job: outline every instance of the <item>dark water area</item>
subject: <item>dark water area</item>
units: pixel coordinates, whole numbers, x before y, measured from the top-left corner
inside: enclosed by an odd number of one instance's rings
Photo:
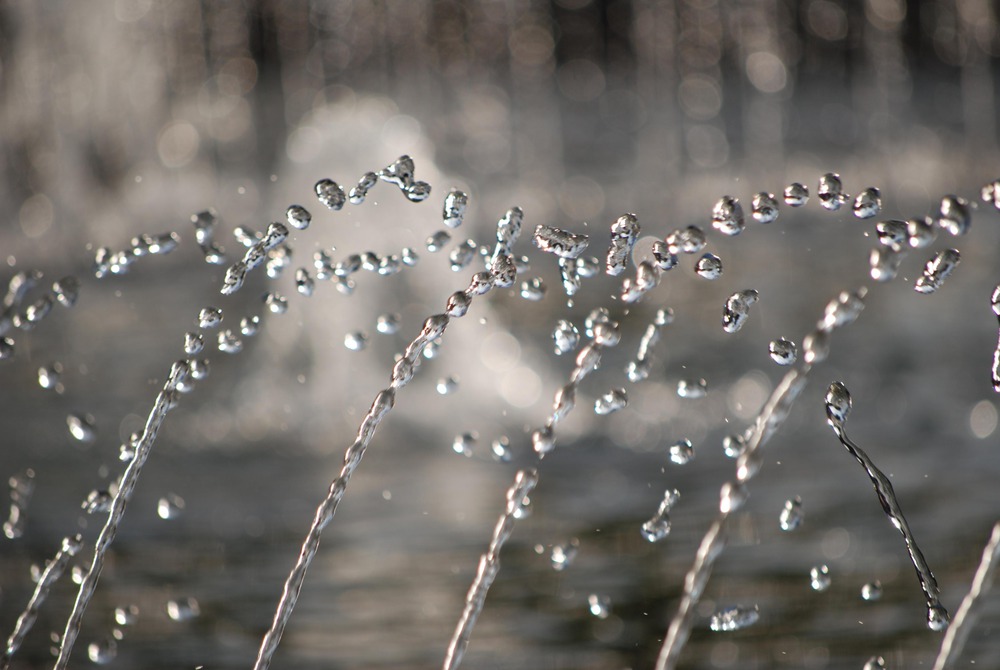
[[[540,479],[507,544],[463,663],[469,668],[653,668],[702,538],[719,511],[719,490],[737,471],[722,442],[750,426],[786,371],[767,352],[774,338],[803,343],[838,292],[868,287],[863,313],[830,336],[830,356],[815,365],[786,422],[765,446],[744,507],[728,516],[728,540],[700,601],[678,668],[859,668],[880,655],[888,668],[932,668],[944,634],[927,629],[924,598],[901,536],[884,514],[869,480],[826,423],[823,394],[834,380],[852,390],[851,437],[886,474],[952,615],[967,591],[1000,510],[997,403],[990,376],[998,332],[993,309],[1000,215],[980,189],[996,179],[997,15],[988,3],[911,2],[639,3],[562,0],[552,3],[147,3],[122,1],[95,6],[10,4],[0,13],[4,222],[0,223],[0,280],[34,269],[44,274],[21,308],[48,294],[52,281],[71,274],[82,284],[75,307],[57,305],[31,329],[3,326],[15,349],[0,365],[0,475],[35,474],[21,538],[0,537],[0,635],[7,636],[34,590],[31,566],[44,567],[65,537],[81,532],[85,544],[45,601],[11,668],[50,667],[78,589],[70,570],[87,570],[105,514],[80,509],[92,491],[111,490],[124,469],[119,447],[142,427],[188,332],[202,332],[211,373],[178,398],[150,452],[85,616],[69,667],[250,668],[312,519],[397,355],[484,264],[479,255],[455,272],[447,256],[469,238],[492,253],[498,220],[513,205],[524,209],[524,229],[512,252],[531,261],[512,288],[495,288],[453,321],[379,428],[328,527],[276,656],[273,668],[439,668],[516,470],[537,466]],[[552,412],[552,396],[570,380],[575,354],[554,355],[552,333],[561,318],[583,331],[590,310],[604,306],[622,335],[576,392],[576,408],[556,427],[557,447],[539,461],[531,437]],[[910,250],[893,282],[877,282],[869,272],[877,220],[936,218],[947,193],[974,204],[969,233],[955,237],[939,226],[930,246]],[[699,254],[684,255],[636,305],[622,303],[622,282],[671,230],[701,227],[724,269],[714,282],[694,273]],[[308,230],[291,229],[284,269],[258,267],[234,295],[219,294],[227,268],[247,251],[233,233],[239,225],[262,232],[295,202],[313,213]],[[349,188],[405,153],[433,191],[419,204],[380,180],[361,204],[329,212],[312,188],[323,177]],[[568,300],[555,258],[530,242],[539,223],[586,235],[602,270]],[[420,258],[389,277],[359,268],[351,296],[317,275],[314,253],[400,255],[406,246]],[[988,592],[957,667],[1000,668],[1000,596]],[[136,257],[126,273],[94,277],[97,249],[127,250],[133,237],[173,231],[181,238],[176,251]],[[612,222],[633,211],[642,227],[633,260],[619,278],[602,273]],[[649,378],[632,383],[624,371],[661,307],[675,312],[651,349]],[[962,262],[933,294],[913,290],[929,258],[952,247]],[[212,208],[226,264],[207,264],[189,217]],[[713,205],[726,194],[742,202],[747,229],[728,237],[712,227]],[[739,333],[721,328],[727,297],[751,288],[760,294]],[[733,632],[710,631],[711,616],[733,605],[759,610],[757,623]],[[669,536],[651,544],[640,530],[675,487]],[[840,173],[848,199],[835,213],[819,205],[818,182],[827,172]],[[470,194],[463,227],[445,228],[440,206],[451,187]],[[881,190],[881,212],[863,221],[850,211],[854,196],[871,185]],[[778,197],[779,218],[764,226],[751,216],[751,201],[762,190]],[[602,417],[591,408],[615,387],[627,390],[628,407]],[[780,511],[799,496],[805,520],[791,533],[779,528]],[[66,423],[72,413],[94,423],[94,441],[75,440]],[[810,201],[792,208],[780,196],[792,181],[808,186]],[[61,388],[43,389],[37,370],[59,361]],[[209,305],[223,310],[220,327],[198,329],[198,312]],[[547,288],[541,301],[522,298],[521,282],[538,277]],[[669,447],[687,438],[695,450],[689,463],[672,462]],[[237,354],[218,351],[218,335],[230,328],[243,346]],[[679,397],[680,381],[707,381],[704,398]],[[440,229],[452,236],[441,252],[428,252],[425,240]],[[314,296],[295,289],[298,267],[316,279]],[[287,298],[287,313],[273,313],[263,301],[269,291]],[[810,569],[827,566],[829,588],[811,588]],[[260,316],[259,334],[239,335],[241,318]],[[491,444],[505,435],[511,461],[494,459]],[[378,317],[398,315],[398,332],[378,332]],[[137,607],[134,623],[116,623],[116,609]],[[877,580],[882,597],[867,602],[861,587]],[[552,567],[555,548],[574,557],[562,570]],[[464,432],[475,436],[464,456],[453,445]]]

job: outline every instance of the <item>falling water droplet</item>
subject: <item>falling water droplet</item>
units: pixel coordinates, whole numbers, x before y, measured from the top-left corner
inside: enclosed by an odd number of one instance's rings
[[[684,465],[690,462],[694,457],[694,449],[691,440],[683,439],[669,446],[669,457],[672,462],[678,465]]]
[[[94,419],[89,415],[83,415],[75,413],[71,413],[66,417],[67,426],[71,436],[76,440],[82,443],[88,444],[92,442],[96,439],[96,428],[94,424]]]
[[[901,251],[909,245],[909,237],[907,223],[904,221],[893,219],[881,221],[876,224],[876,232],[878,241],[881,245],[889,248],[894,251]]]
[[[467,432],[456,436],[453,441],[452,448],[455,453],[468,457],[472,457],[473,449],[477,441],[476,434]]]
[[[797,347],[795,343],[785,338],[778,338],[769,342],[769,353],[773,361],[779,365],[785,366],[793,364],[797,357]]]
[[[74,276],[66,276],[53,283],[52,290],[54,296],[61,306],[68,308],[74,306],[78,298],[80,286],[79,282]]]
[[[704,232],[700,227],[691,225],[685,228],[676,230],[667,235],[664,240],[671,254],[683,253],[686,254],[694,254],[702,251],[706,244],[706,236]]]
[[[170,619],[176,622],[184,622],[197,618],[200,614],[200,607],[198,602],[193,596],[181,599],[173,600],[168,601],[166,607],[167,613]]]
[[[754,195],[752,202],[752,217],[760,223],[767,224],[776,220],[779,214],[778,203],[774,195],[767,192],[760,192]]]
[[[536,247],[544,252],[553,254],[559,258],[572,259],[577,259],[589,245],[589,236],[582,234],[576,234],[556,227],[544,225],[537,225],[533,235],[533,242]]]
[[[111,663],[117,656],[117,644],[113,637],[109,637],[100,642],[93,642],[88,645],[88,657],[93,664],[104,665]]]
[[[528,280],[523,281],[520,288],[520,294],[522,298],[532,301],[539,301],[544,298],[546,291],[546,287],[543,281],[539,276]]]
[[[852,400],[849,392],[845,385],[839,381],[833,383],[829,386],[825,399],[826,412],[828,419],[828,423],[836,429],[842,428],[850,413],[852,406]]]
[[[588,604],[590,613],[594,616],[600,619],[606,619],[610,615],[611,607],[611,600],[609,596],[597,594],[590,594],[588,597]]]
[[[185,506],[185,502],[183,498],[173,493],[168,493],[167,495],[159,499],[157,506],[157,515],[164,520],[173,520],[179,518],[183,513]]]
[[[367,346],[367,337],[362,331],[355,331],[346,334],[344,338],[344,344],[347,349],[355,352],[362,351]]]
[[[229,328],[220,332],[217,339],[218,350],[223,353],[230,354],[236,354],[241,352],[243,347],[242,341],[236,333]]]
[[[882,207],[881,195],[879,189],[874,187],[869,187],[856,196],[853,206],[853,210],[854,216],[860,219],[867,219],[878,215]]]
[[[311,213],[305,208],[300,205],[293,204],[288,207],[286,211],[286,217],[288,224],[294,228],[301,230],[308,228],[311,222]]]
[[[804,514],[801,500],[797,495],[795,498],[787,500],[779,516],[779,527],[782,531],[789,532],[797,530],[801,525],[804,519]]]
[[[553,547],[550,555],[550,559],[552,567],[555,571],[562,571],[570,567],[577,555],[579,546],[579,541],[575,538],[564,544],[558,544]]]
[[[840,209],[849,197],[843,193],[843,189],[842,182],[839,175],[835,173],[827,173],[820,178],[817,194],[821,204],[826,209],[832,211],[836,211]]]
[[[134,625],[138,618],[140,611],[137,605],[131,604],[130,605],[116,608],[114,614],[115,621],[119,626],[126,627]]]
[[[450,267],[453,271],[457,272],[467,267],[474,257],[477,249],[477,245],[474,240],[469,239],[455,247],[449,254]]]
[[[444,201],[443,212],[443,221],[446,226],[450,228],[456,228],[461,225],[468,205],[468,197],[466,193],[456,189],[452,189],[447,195]]]
[[[889,281],[893,279],[897,276],[899,267],[904,256],[902,252],[897,252],[887,249],[877,249],[872,250],[869,258],[870,272],[870,276],[875,280],[881,282]]]
[[[691,399],[699,399],[705,397],[708,391],[707,381],[702,378],[697,379],[682,379],[678,381],[677,391],[677,395],[682,398]]]
[[[810,585],[813,590],[820,592],[827,590],[832,582],[829,573],[829,567],[825,565],[814,566],[810,570]]]
[[[243,336],[248,337],[253,337],[259,332],[260,322],[260,317],[256,315],[242,318],[240,324],[240,331]]]
[[[62,364],[58,362],[53,362],[48,365],[38,368],[38,382],[40,387],[47,390],[57,390],[61,385],[61,377],[63,370]]]
[[[828,332],[854,322],[860,315],[864,308],[864,298],[867,294],[867,289],[863,288],[855,292],[842,291],[826,305],[823,317],[816,326],[821,330]]]
[[[937,231],[932,220],[926,217],[918,219],[910,219],[906,221],[909,246],[915,249],[924,248],[930,246],[935,240],[937,236]]]
[[[376,330],[380,333],[388,335],[396,334],[399,328],[401,319],[400,315],[393,313],[385,313],[379,315],[376,320]]]
[[[793,207],[799,207],[805,205],[808,201],[809,196],[807,187],[801,183],[793,182],[784,189],[783,197],[786,204]]]
[[[298,293],[306,297],[310,297],[313,295],[315,288],[315,283],[313,279],[306,268],[302,267],[296,269],[294,281]]]
[[[532,434],[532,446],[535,452],[541,457],[551,452],[555,446],[555,437],[551,426],[547,426],[536,430]]]
[[[712,226],[717,230],[725,235],[734,236],[740,234],[745,227],[745,220],[743,211],[738,199],[734,197],[725,195],[714,205],[712,213]]]
[[[565,319],[559,319],[552,334],[552,338],[554,342],[556,355],[561,355],[569,353],[576,349],[580,340],[580,335],[575,325]]]
[[[861,596],[863,600],[871,602],[879,600],[882,595],[882,588],[881,583],[877,580],[863,584],[861,591]]]
[[[264,303],[267,309],[272,313],[278,315],[285,314],[288,309],[287,299],[276,292],[269,292],[264,297]]]
[[[731,434],[723,437],[723,446],[724,454],[729,458],[738,458],[744,451],[746,447],[746,438],[738,434]]]
[[[712,631],[717,632],[729,632],[744,629],[756,623],[759,619],[759,609],[757,605],[751,607],[737,606],[730,607],[720,610],[712,615],[709,626]]]
[[[623,388],[617,388],[609,391],[597,399],[594,406],[594,412],[599,415],[607,415],[618,411],[626,407],[628,403],[627,391]]]
[[[509,440],[506,436],[502,436],[492,441],[491,449],[494,460],[503,463],[507,463],[511,461],[512,457]]]
[[[114,496],[109,491],[94,489],[88,495],[81,505],[81,508],[88,514],[97,514],[106,513],[110,511]]]
[[[760,297],[756,290],[750,289],[734,293],[728,298],[723,311],[722,324],[726,333],[736,333],[742,328],[749,316],[750,306],[756,303]]]
[[[960,255],[957,249],[948,249],[937,252],[926,264],[922,276],[916,279],[914,288],[919,293],[927,294],[935,292],[939,289],[944,281],[954,270],[960,262]]]
[[[879,656],[873,656],[867,660],[862,670],[885,670],[887,667],[886,663],[883,657]]]
[[[640,231],[640,226],[637,216],[631,213],[626,213],[618,218],[611,226],[611,242],[606,259],[605,272],[611,276],[618,276],[625,270]]]
[[[671,522],[669,514],[671,510],[680,498],[680,493],[675,489],[667,489],[655,515],[647,521],[642,524],[640,531],[644,538],[651,543],[659,542],[668,536],[671,530]]]
[[[952,195],[948,195],[942,198],[939,209],[938,225],[954,236],[960,236],[966,234],[971,224],[971,211],[970,204],[965,199]]]
[[[330,179],[325,178],[318,181],[314,186],[314,191],[319,201],[329,209],[335,211],[341,210],[346,200],[346,197],[343,188]]]
[[[829,354],[829,331],[825,330],[815,330],[804,337],[803,342],[803,358],[808,365],[814,365],[820,363],[826,359]]]
[[[449,395],[455,392],[458,388],[458,380],[453,376],[447,376],[449,377],[440,378],[436,384],[436,389],[437,393],[443,396]]]
[[[723,267],[721,259],[717,256],[711,253],[705,253],[697,262],[695,268],[695,272],[701,277],[705,279],[712,280],[718,279],[722,275]]]

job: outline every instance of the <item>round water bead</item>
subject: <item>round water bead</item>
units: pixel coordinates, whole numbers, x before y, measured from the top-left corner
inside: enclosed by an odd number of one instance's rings
[[[111,663],[117,657],[117,644],[114,638],[109,637],[104,640],[99,642],[93,642],[88,645],[88,657],[93,664],[104,665]]]
[[[579,541],[575,538],[566,543],[555,545],[552,549],[550,559],[552,566],[555,571],[562,571],[570,567],[578,552],[579,545]]]
[[[856,196],[853,206],[853,210],[854,216],[860,219],[866,219],[874,217],[881,211],[882,205],[880,190],[874,187],[869,187]]]
[[[723,437],[723,449],[726,456],[730,458],[737,458],[742,454],[746,447],[747,442],[745,437],[743,435],[735,434],[731,434]]]
[[[344,344],[346,348],[352,351],[362,351],[367,346],[367,337],[362,331],[355,331],[346,334],[344,338]]]
[[[173,520],[181,516],[185,507],[185,502],[183,498],[173,493],[168,493],[167,495],[159,499],[157,506],[157,515],[164,520]]]
[[[852,398],[847,388],[843,383],[838,381],[831,384],[828,388],[825,399],[826,412],[829,424],[835,428],[842,427],[849,415],[852,407]]]
[[[116,624],[125,627],[134,625],[138,618],[140,610],[136,605],[130,604],[129,606],[115,608],[114,617]]]
[[[881,583],[877,580],[870,582],[863,585],[861,589],[861,597],[866,601],[876,601],[880,599],[882,595],[882,588]]]
[[[712,213],[712,226],[725,235],[734,236],[742,232],[745,226],[745,221],[742,207],[737,198],[725,195],[714,205]]]
[[[669,457],[672,462],[678,465],[684,465],[691,461],[694,457],[694,450],[691,441],[686,439],[682,439],[669,447]]]
[[[302,230],[307,229],[311,222],[311,213],[305,208],[300,205],[293,204],[288,207],[286,211],[286,218],[289,225],[297,229]]]
[[[778,338],[769,342],[769,353],[773,361],[779,365],[785,366],[793,364],[797,357],[797,345],[793,342],[785,338]]]
[[[443,249],[446,244],[450,241],[451,237],[447,231],[439,230],[429,236],[425,242],[425,247],[429,252],[434,253]]]
[[[779,527],[782,531],[789,532],[796,530],[800,527],[804,519],[804,513],[802,507],[801,499],[797,495],[795,498],[787,500],[779,516]]]
[[[700,227],[692,225],[682,229],[677,230],[667,235],[665,242],[671,254],[681,253],[688,254],[692,254],[700,252],[706,246],[706,236],[704,232]]]
[[[773,194],[766,192],[760,192],[754,195],[752,202],[752,217],[760,223],[767,224],[777,220],[779,212],[777,200]]]
[[[83,415],[76,413],[72,413],[67,416],[66,421],[69,432],[72,437],[79,442],[84,443],[92,443],[96,438],[96,428],[94,424],[94,418],[89,415]]]
[[[437,393],[443,396],[448,395],[456,391],[458,387],[458,380],[453,376],[444,377],[439,379],[436,384],[436,389]]]
[[[759,619],[759,609],[757,605],[751,607],[737,606],[725,608],[712,615],[709,626],[712,631],[717,632],[729,632],[744,629],[756,623]]]
[[[605,619],[610,615],[611,607],[611,600],[609,596],[597,594],[590,594],[588,597],[588,604],[590,613],[594,616],[600,619]]]
[[[699,399],[707,396],[708,388],[707,381],[702,378],[697,379],[682,379],[678,381],[677,391],[678,397],[689,399]]]
[[[829,568],[825,565],[814,566],[810,571],[810,584],[812,589],[819,592],[827,590],[832,582],[829,573]]]
[[[456,436],[453,441],[452,448],[455,453],[468,457],[472,457],[472,450],[477,441],[477,437],[474,433],[466,432]]]
[[[809,197],[808,188],[804,185],[797,182],[793,182],[784,189],[783,195],[785,203],[793,207],[799,207],[805,205],[808,201]]]
[[[705,279],[712,280],[716,280],[722,275],[723,267],[721,259],[717,256],[711,253],[705,253],[697,262],[695,266],[695,271],[697,275]]]
[[[63,371],[63,367],[61,363],[57,362],[53,362],[48,365],[38,368],[38,383],[41,388],[49,390],[59,390],[61,386],[61,375]]]
[[[509,440],[506,436],[502,436],[492,441],[491,449],[494,460],[503,463],[507,463],[511,461],[512,457]]]
[[[191,596],[183,599],[169,600],[166,606],[167,613],[170,619],[177,622],[182,622],[191,620],[200,616],[200,607],[197,600]]]
[[[231,354],[239,353],[243,347],[242,340],[231,330],[227,329],[219,333],[218,338],[218,348],[220,352]]]
[[[546,291],[546,287],[543,281],[540,277],[535,277],[522,282],[520,289],[520,294],[522,298],[532,301],[539,301],[544,298]]]
[[[240,326],[240,331],[243,336],[248,337],[254,336],[258,333],[260,324],[260,317],[256,315],[241,319]]]
[[[839,175],[835,173],[827,173],[820,178],[817,194],[821,204],[825,209],[832,211],[839,210],[847,200],[847,195],[843,193],[843,186]]]
[[[264,304],[271,313],[279,315],[287,313],[288,307],[287,299],[275,292],[269,292],[264,297]]]
[[[389,335],[394,334],[398,331],[401,319],[400,315],[395,313],[385,313],[379,315],[376,320],[376,330],[380,333]]]

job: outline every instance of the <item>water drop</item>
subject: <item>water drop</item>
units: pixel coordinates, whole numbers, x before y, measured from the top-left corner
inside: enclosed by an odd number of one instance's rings
[[[682,253],[687,254],[694,254],[703,250],[706,244],[706,236],[704,232],[700,227],[692,225],[682,229],[675,230],[666,236],[665,242],[669,250],[672,254]]]
[[[728,298],[723,311],[722,324],[726,333],[736,333],[743,327],[749,315],[750,306],[756,303],[760,297],[756,290],[750,289],[734,293]]]
[[[937,231],[932,220],[926,217],[918,219],[910,219],[906,221],[909,246],[915,249],[924,248],[930,246],[935,240],[937,235]]]
[[[785,366],[793,364],[797,357],[797,347],[795,343],[785,338],[778,338],[769,342],[769,353],[773,361],[779,365]]]
[[[600,346],[609,348],[617,346],[620,342],[621,334],[618,322],[609,321],[601,321],[594,324],[591,330],[594,342]]]
[[[456,436],[453,441],[452,448],[455,453],[468,457],[472,456],[472,450],[477,441],[475,434],[467,432]]]
[[[948,626],[951,619],[944,607],[937,603],[928,605],[927,625],[930,630],[937,632],[945,630]]]
[[[590,613],[594,616],[600,619],[606,619],[610,614],[611,604],[611,600],[609,596],[596,594],[590,594],[588,597],[588,604]]]
[[[76,440],[82,443],[92,443],[96,438],[96,428],[94,424],[94,419],[89,415],[84,415],[72,413],[67,416],[66,423],[71,436]]]
[[[63,369],[62,363],[57,362],[53,362],[48,365],[38,368],[38,383],[41,388],[49,390],[58,390],[61,386],[60,382]]]
[[[590,239],[587,235],[573,233],[556,227],[544,225],[537,225],[533,235],[533,244],[542,251],[553,254],[560,258],[571,259],[577,259],[587,247]]]
[[[784,189],[783,197],[786,204],[793,207],[799,207],[805,205],[808,201],[809,196],[807,187],[801,183],[793,182]]]
[[[909,243],[909,238],[907,222],[894,219],[881,221],[876,224],[876,232],[878,241],[881,245],[889,248],[894,251],[902,251]]]
[[[825,403],[828,423],[836,429],[842,428],[850,413],[852,406],[852,400],[849,391],[843,383],[838,381],[831,384],[828,388],[825,398]]]
[[[714,206],[712,212],[712,225],[715,229],[724,234],[730,236],[734,236],[740,234],[745,227],[745,221],[742,207],[737,198],[726,195],[719,199]]]
[[[965,199],[952,195],[948,195],[942,198],[939,209],[938,225],[952,235],[956,236],[965,235],[971,224],[971,213],[970,204]]]
[[[871,656],[866,662],[863,667],[863,670],[885,670],[887,666],[883,657],[879,656]]]
[[[671,521],[668,514],[660,515],[658,514],[642,524],[640,531],[644,539],[651,543],[659,542],[670,534],[671,528]]]
[[[13,358],[15,351],[15,344],[14,340],[8,337],[0,337],[0,361],[9,360]]]
[[[346,334],[344,338],[344,344],[346,348],[352,351],[361,351],[367,346],[367,337],[362,331],[355,331]]]
[[[723,450],[725,455],[729,458],[738,458],[744,451],[746,447],[746,438],[738,434],[731,434],[723,437]]]
[[[52,288],[52,293],[61,306],[68,308],[74,306],[78,298],[80,286],[79,282],[74,276],[66,276],[53,283]]]
[[[552,451],[555,445],[555,437],[551,426],[547,426],[536,430],[532,434],[532,445],[535,452],[541,457]]]
[[[276,292],[269,292],[264,297],[264,303],[267,309],[272,313],[278,315],[285,314],[288,309],[287,299]]]
[[[697,379],[682,379],[678,381],[677,391],[677,395],[682,398],[691,399],[699,399],[705,397],[708,390],[707,381],[702,378]]]
[[[678,465],[684,465],[691,461],[694,457],[694,449],[691,440],[683,439],[669,446],[669,457],[672,462]]]
[[[861,596],[863,600],[871,602],[879,600],[882,595],[882,588],[881,583],[877,580],[870,582],[863,585],[861,589]]]
[[[544,298],[546,291],[546,287],[543,281],[539,276],[528,280],[523,281],[521,285],[520,292],[521,297],[527,300],[534,301],[539,301]]]
[[[469,287],[465,290],[471,295],[483,295],[493,288],[493,276],[488,272],[479,272],[474,274],[470,281]]]
[[[380,333],[388,335],[395,334],[399,329],[401,318],[399,314],[391,313],[383,313],[378,316],[376,320],[376,330]]]
[[[218,346],[218,350],[223,353],[230,354],[236,354],[241,352],[243,347],[242,341],[237,334],[230,329],[227,329],[220,332],[217,339]]]
[[[659,269],[649,261],[641,261],[637,267],[635,278],[626,278],[623,282],[620,299],[627,304],[638,302],[644,295],[659,283],[660,275]]]
[[[629,381],[633,383],[638,383],[648,378],[651,371],[651,364],[646,360],[633,360],[626,365],[625,372]]]
[[[712,631],[717,632],[729,632],[744,629],[756,623],[759,619],[759,609],[756,604],[752,607],[735,606],[722,609],[712,615],[709,626]]]
[[[240,331],[243,336],[248,337],[253,337],[259,332],[260,322],[260,317],[256,315],[242,318],[240,324]]]
[[[200,607],[197,600],[191,596],[186,598],[168,601],[166,607],[167,613],[170,619],[177,622],[184,622],[197,618],[200,614]]]
[[[662,271],[668,271],[677,266],[679,260],[675,252],[672,252],[667,242],[659,240],[656,240],[653,245],[652,250],[653,259],[657,268]]]
[[[503,463],[507,463],[511,461],[512,457],[509,440],[506,436],[502,436],[492,441],[491,449],[494,460]]]
[[[570,567],[577,555],[579,546],[579,541],[574,538],[568,543],[556,545],[552,548],[550,559],[552,567],[555,571],[562,571]]]
[[[797,530],[801,525],[804,519],[804,514],[801,500],[797,495],[795,498],[787,500],[779,516],[779,527],[782,531],[789,532]]]
[[[81,505],[81,508],[88,514],[98,514],[110,512],[114,496],[109,491],[94,489],[88,495]]]
[[[937,291],[945,280],[954,270],[960,262],[960,255],[957,249],[947,249],[937,252],[926,264],[922,276],[917,279],[914,287],[917,292],[927,294]]]
[[[576,259],[575,263],[577,273],[584,278],[591,278],[597,276],[600,272],[600,261],[595,257],[581,257]]]
[[[477,249],[477,245],[473,240],[469,239],[454,248],[449,255],[450,266],[453,271],[457,272],[467,267],[474,257]]]
[[[88,656],[91,662],[100,665],[105,665],[111,663],[117,655],[117,644],[113,637],[109,637],[100,642],[93,642],[88,645]]]
[[[985,184],[981,189],[981,199],[984,203],[993,205],[996,209],[1000,210],[1000,180],[998,180]]]
[[[489,269],[492,280],[494,286],[504,288],[512,286],[516,279],[517,273],[517,269],[512,257],[508,254],[497,254],[493,259]],[[537,281],[543,295],[545,287],[541,285],[541,280]]]
[[[391,276],[397,274],[402,268],[402,264],[399,256],[394,254],[393,254],[380,258],[376,271],[379,276]]]
[[[868,292],[863,288],[855,292],[842,291],[825,306],[824,315],[817,325],[820,330],[828,332],[840,327],[853,323],[864,309],[864,297]]]
[[[882,205],[881,195],[879,189],[874,187],[869,187],[856,196],[853,205],[853,212],[854,216],[860,219],[866,219],[874,217],[881,211]]]
[[[466,193],[456,189],[452,189],[447,195],[444,201],[443,211],[442,215],[444,224],[450,228],[456,228],[461,225],[468,205],[468,197]]]
[[[640,231],[640,227],[636,214],[626,213],[618,218],[611,226],[611,243],[607,254],[605,271],[608,275],[617,276],[624,272]]]
[[[705,279],[712,280],[718,279],[722,275],[723,269],[721,258],[711,253],[705,253],[697,262],[695,268],[695,272],[701,277]]]
[[[313,279],[306,268],[301,267],[296,270],[294,279],[296,288],[299,294],[309,298],[313,295],[315,287],[315,283]]]
[[[286,217],[288,224],[294,228],[301,230],[308,228],[311,222],[311,213],[305,208],[300,205],[293,204],[288,207],[286,211]]]
[[[813,590],[820,592],[827,590],[831,583],[828,566],[824,565],[815,566],[810,569],[810,585]]]
[[[893,279],[897,276],[900,264],[904,256],[903,253],[885,249],[876,248],[872,250],[869,258],[870,272],[870,276],[875,280],[881,282],[889,281]]]
[[[760,192],[754,195],[752,202],[752,215],[754,219],[761,223],[766,224],[770,223],[777,219],[779,213],[777,200],[773,194],[766,192]]]
[[[556,355],[563,355],[571,352],[578,346],[580,339],[580,335],[575,325],[568,320],[560,319],[552,333],[552,338],[554,342]]]
[[[582,348],[579,352],[575,360],[576,366],[571,376],[572,382],[578,382],[599,368],[601,363],[601,347],[595,343],[590,343]]]
[[[345,194],[342,187],[330,179],[325,178],[318,181],[314,186],[314,191],[319,201],[329,209],[335,211],[341,210],[346,200]]]
[[[134,625],[137,621],[140,610],[136,605],[132,604],[124,607],[119,607],[115,609],[114,616],[115,621],[119,626],[126,627]]]
[[[815,330],[804,337],[803,342],[803,358],[808,365],[818,364],[826,359],[829,353],[829,331],[825,330]]]
[[[594,412],[599,415],[607,415],[618,411],[626,407],[628,403],[627,391],[623,388],[617,388],[609,391],[597,399],[594,406]]]
[[[453,376],[447,376],[449,377],[440,378],[436,384],[436,389],[437,393],[443,396],[453,394],[458,388],[458,380]]]
[[[407,198],[412,202],[421,202],[425,200],[430,196],[432,189],[431,185],[429,183],[422,181],[416,181],[404,191]]]
[[[183,498],[173,493],[169,493],[165,496],[160,498],[157,505],[157,515],[164,520],[173,520],[179,518],[183,513],[185,506],[185,502]]]
[[[835,173],[827,173],[820,178],[817,194],[821,204],[826,209],[832,211],[839,210],[847,200],[848,196],[843,193],[843,186],[839,175]]]
[[[584,332],[587,337],[593,339],[594,337],[594,329],[597,324],[610,321],[610,314],[606,307],[598,307],[590,312],[585,319],[584,324]]]

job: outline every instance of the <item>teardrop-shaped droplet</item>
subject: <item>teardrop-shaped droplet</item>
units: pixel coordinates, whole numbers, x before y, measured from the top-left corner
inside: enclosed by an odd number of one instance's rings
[[[843,383],[838,381],[831,384],[828,388],[825,398],[826,411],[829,424],[835,428],[842,428],[850,413],[852,406],[852,400],[849,391]]]

